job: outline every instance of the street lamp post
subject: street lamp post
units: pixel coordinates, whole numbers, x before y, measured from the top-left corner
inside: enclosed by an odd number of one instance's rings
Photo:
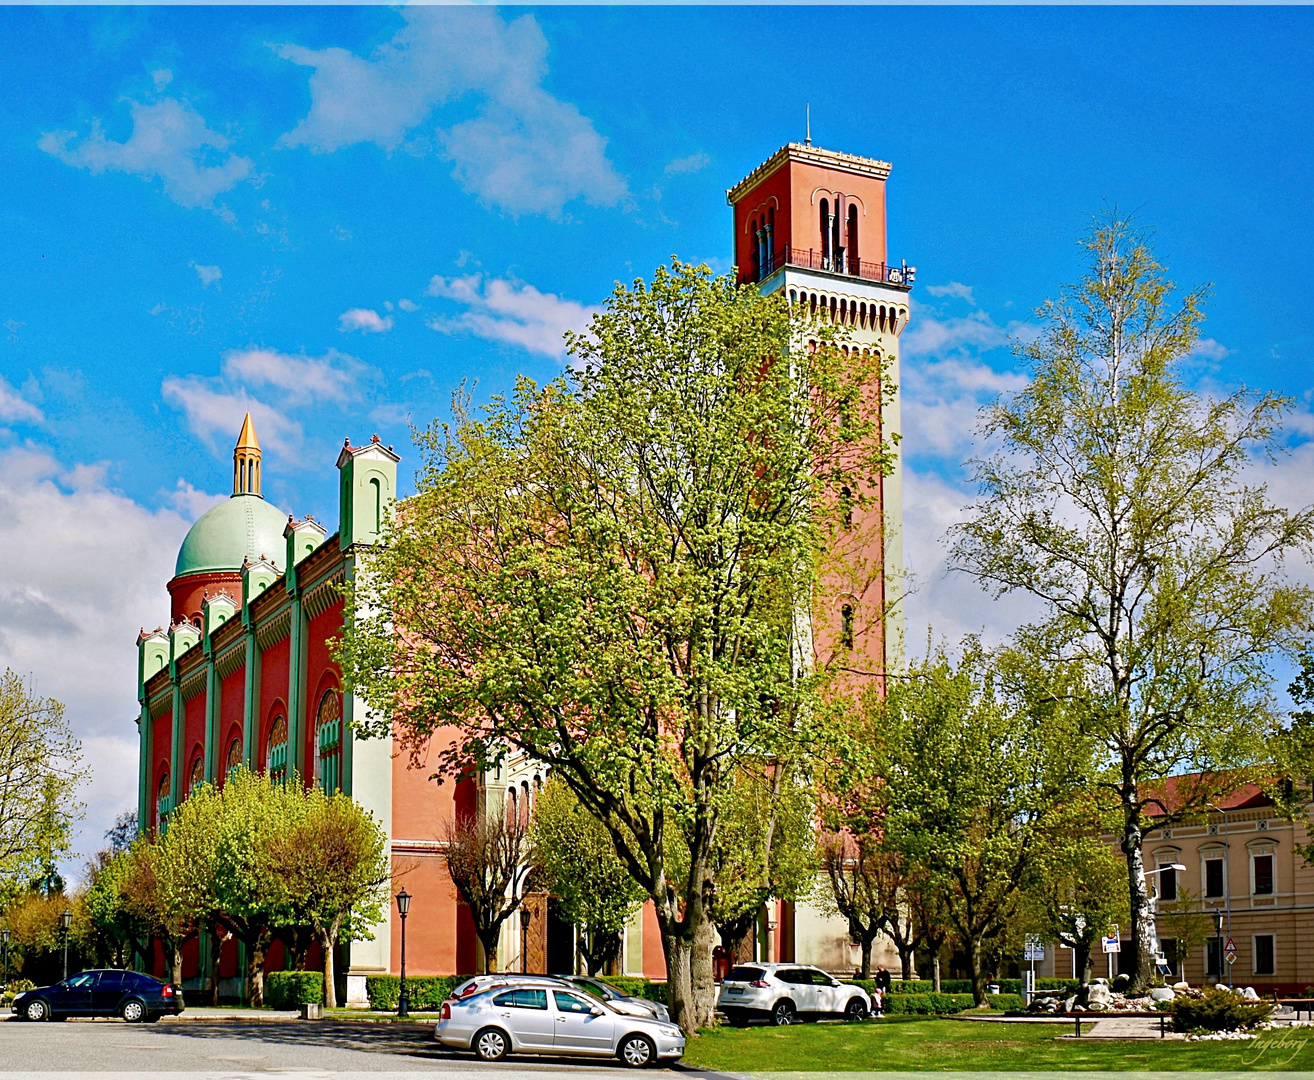
[[[1223,821],[1224,902],[1225,906],[1227,939],[1231,941],[1230,880],[1230,825],[1227,811],[1212,803],[1206,803],[1208,807],[1220,813]],[[1220,965],[1227,966],[1227,987],[1232,988],[1232,982],[1231,965],[1227,965],[1220,949]],[[1221,967],[1219,981],[1222,981]]]
[[[7,927],[0,930],[0,942],[3,948],[3,981],[0,986],[7,986],[8,980],[8,949],[11,936],[11,931]]]
[[[409,1017],[406,981],[406,921],[411,897],[403,888],[397,895],[396,899],[401,922],[401,949],[400,972],[399,1009],[398,1015],[400,1019]]]
[[[1150,877],[1169,871],[1176,873],[1185,872],[1186,866],[1177,862],[1160,866],[1153,870],[1143,872],[1143,876]],[[1156,969],[1158,956],[1163,955],[1159,950],[1159,940],[1157,934],[1157,904],[1158,894],[1161,890],[1156,884],[1156,896],[1151,900],[1155,946],[1156,950]]]
[[[1215,936],[1217,944],[1217,958],[1218,970],[1216,973],[1217,982],[1221,983],[1222,979],[1222,967],[1224,963],[1222,930],[1223,924],[1223,914],[1216,909],[1212,914],[1215,930]]]
[[[68,976],[68,940],[72,919],[72,912],[66,908],[63,912],[60,917],[61,926],[63,934],[63,978],[66,980]]]

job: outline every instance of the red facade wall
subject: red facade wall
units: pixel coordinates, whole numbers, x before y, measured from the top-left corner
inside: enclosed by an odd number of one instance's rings
[[[185,725],[181,760],[179,766],[183,773],[180,791],[185,795],[190,789],[190,780],[193,763],[199,756],[203,761],[205,738],[206,697],[203,684],[201,692],[184,703]]]
[[[216,572],[192,575],[173,579],[168,586],[171,598],[171,622],[192,622],[199,627],[202,601],[207,591],[211,597],[224,592],[240,606],[242,594],[240,573],[232,572]]]
[[[215,749],[215,775],[221,784],[225,774],[229,747],[234,738],[242,739],[245,701],[245,663],[220,681],[219,721],[218,726],[219,742]]]
[[[262,653],[260,675],[260,706],[256,717],[259,731],[257,761],[258,769],[264,769],[268,754],[268,735],[276,703],[285,718],[289,673],[289,639],[285,637],[272,645]]]
[[[330,644],[340,636],[344,614],[344,603],[340,600],[309,621],[307,648],[306,705],[305,711],[306,719],[305,742],[303,761],[307,762],[306,775],[312,779],[314,775],[313,763],[317,749],[315,742],[315,722],[322,695],[330,688],[341,691],[341,672],[330,656]]]
[[[473,948],[469,949],[469,957],[458,957],[458,939],[454,931],[457,924],[457,903],[443,857],[437,853],[408,853],[404,851],[393,855],[392,897],[403,887],[412,898],[407,919],[407,973],[417,975],[474,973]],[[392,915],[391,952],[391,971],[400,971],[401,922],[394,901]],[[472,924],[469,936],[474,937]]]
[[[162,777],[168,776],[170,772],[172,734],[172,713],[165,713],[152,720],[151,759],[152,765],[147,796],[152,820],[151,825],[157,828],[158,822],[155,818],[155,808],[158,791]]]

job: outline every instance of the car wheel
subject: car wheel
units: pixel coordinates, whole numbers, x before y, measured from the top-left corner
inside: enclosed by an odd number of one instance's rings
[[[122,1018],[129,1023],[135,1023],[142,1022],[146,1016],[146,1009],[145,1005],[141,1000],[133,999],[124,1004],[121,1011]]]
[[[50,1011],[48,1005],[43,1001],[38,999],[27,1003],[24,1009],[24,1014],[27,1020],[35,1022],[45,1021],[50,1019]]]
[[[473,1041],[473,1048],[477,1057],[484,1061],[499,1061],[506,1057],[510,1049],[510,1043],[506,1034],[499,1029],[490,1027],[480,1030],[476,1035]]]
[[[859,1021],[867,1018],[868,1010],[866,1005],[860,998],[853,998],[847,1004],[844,1011],[844,1018],[848,1021]]]
[[[656,1060],[656,1048],[646,1036],[635,1034],[626,1037],[621,1043],[618,1052],[619,1059],[628,1067],[639,1068],[648,1066]]]
[[[794,1003],[789,999],[783,999],[774,1005],[771,1015],[771,1023],[775,1026],[786,1026],[794,1023],[796,1018]]]

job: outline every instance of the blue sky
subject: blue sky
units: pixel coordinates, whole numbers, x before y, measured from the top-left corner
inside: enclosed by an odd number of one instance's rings
[[[35,674],[43,691],[64,698],[96,764],[88,832],[132,799],[133,637],[168,616],[164,585],[187,523],[230,488],[230,451],[244,408],[252,408],[266,452],[266,494],[282,508],[333,520],[335,447],[376,433],[404,450],[409,424],[439,415],[461,379],[491,394],[523,371],[542,380],[561,370],[561,330],[581,324],[617,280],[648,273],[672,253],[727,269],[730,231],[724,191],[786,141],[802,138],[806,103],[816,144],[891,161],[889,256],[918,265],[914,320],[903,341],[907,528],[922,590],[909,604],[909,625],[1003,633],[1020,608],[991,605],[970,584],[944,574],[938,539],[968,497],[961,462],[972,454],[971,417],[979,403],[1020,383],[1005,342],[1042,300],[1078,274],[1075,239],[1091,214],[1110,204],[1138,210],[1178,282],[1215,284],[1198,367],[1203,385],[1273,387],[1299,398],[1291,456],[1269,478],[1283,499],[1309,502],[1313,341],[1306,293],[1313,271],[1314,13],[1305,8],[266,8],[0,8],[0,506],[9,564],[0,568],[0,662]]]

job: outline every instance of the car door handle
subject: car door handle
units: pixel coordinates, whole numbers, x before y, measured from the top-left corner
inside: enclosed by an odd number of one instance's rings
[[[499,1015],[505,1018],[509,1018],[512,1014],[508,1011],[502,1011]]]

